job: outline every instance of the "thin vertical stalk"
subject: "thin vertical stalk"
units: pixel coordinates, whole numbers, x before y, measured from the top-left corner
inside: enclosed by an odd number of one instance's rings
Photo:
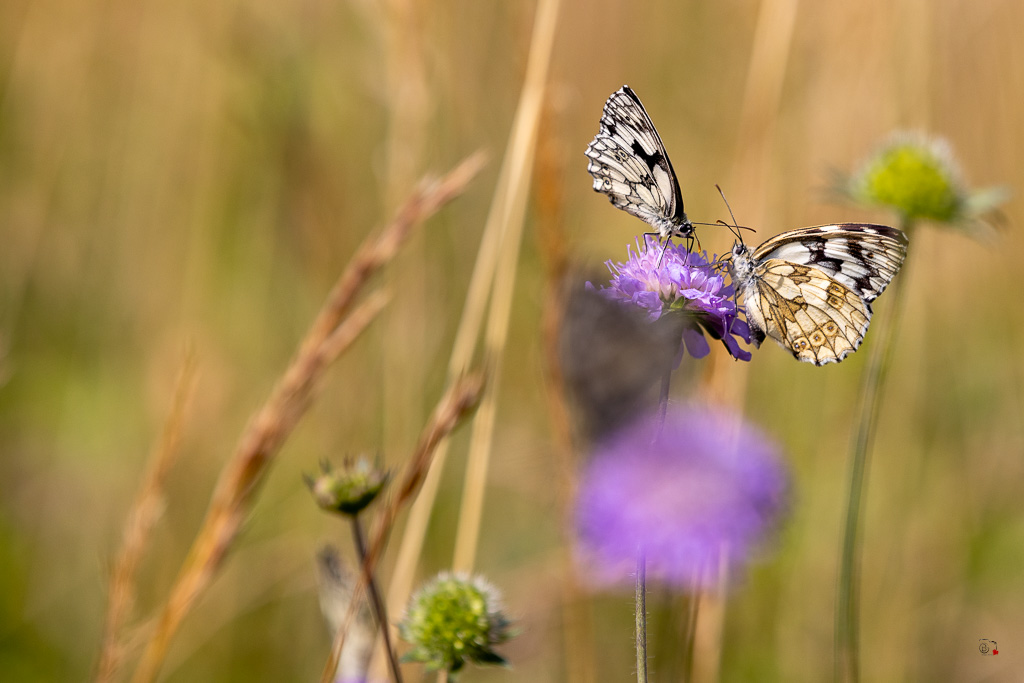
[[[648,678],[647,663],[648,656],[647,641],[646,582],[646,565],[643,546],[638,549],[635,595],[635,618],[637,673],[637,683],[646,683]],[[664,426],[670,392],[671,379],[673,368],[670,364],[664,375],[660,386],[658,424],[653,440],[657,441]]]
[[[554,30],[553,26],[558,4],[557,0],[539,3],[531,46],[526,78],[511,133],[467,293],[467,297],[453,346],[448,372],[449,381],[462,374],[470,364],[478,339],[499,256],[506,241],[511,188],[521,181],[525,183],[528,177],[521,177],[532,158],[543,88],[534,94],[538,81],[542,86],[546,81]],[[405,604],[410,594],[416,567],[422,548],[430,515],[434,506],[447,453],[447,440],[439,445],[435,461],[411,510],[409,520],[401,541],[388,594],[390,605],[399,607]],[[551,28],[540,21],[541,16],[547,17],[550,13]]]
[[[525,80],[504,170],[508,167],[507,185],[498,188],[490,219],[504,224],[501,257],[495,276],[491,304],[485,334],[485,349],[490,384],[474,421],[456,535],[453,567],[457,570],[470,571],[474,565],[489,464],[504,351],[506,343],[532,164],[536,149],[536,142],[557,22],[560,0],[540,0],[537,6],[533,36]]]
[[[848,498],[836,598],[834,680],[856,683],[860,680],[859,635],[860,614],[859,609],[861,556],[860,551],[860,521],[866,496],[866,480],[871,450],[877,426],[881,398],[892,357],[894,345],[904,299],[905,284],[908,274],[904,265],[903,273],[890,285],[890,306],[876,323],[877,336],[862,383],[858,425],[852,444]],[[905,220],[901,227],[906,233],[911,225]]]
[[[171,410],[165,422],[160,439],[149,460],[145,476],[127,517],[122,535],[122,542],[110,576],[106,616],[100,655],[95,680],[99,683],[114,681],[126,654],[123,629],[131,614],[137,592],[137,572],[151,541],[153,529],[160,518],[166,502],[164,488],[165,482],[177,457],[186,411],[195,387],[196,363],[194,353],[190,350],[186,355],[176,383]]]
[[[670,367],[662,379],[660,390],[659,405],[659,426],[658,433],[659,435],[666,419],[669,395],[672,368]]]
[[[396,683],[402,683],[402,678],[395,652],[391,641],[387,611],[376,582],[373,571],[368,568],[366,564],[367,549],[364,532],[358,515],[351,515],[351,521],[353,537],[360,564],[364,571],[364,580],[370,600],[381,634],[392,681]]]
[[[710,683],[719,680],[723,631],[725,618],[726,597],[725,590],[728,577],[729,559],[728,547],[722,546],[720,554],[716,579],[713,587],[701,590],[693,595],[693,620],[689,637],[690,659],[690,674],[688,680],[694,683]]]
[[[637,683],[646,683],[648,679],[647,662],[647,624],[646,601],[646,572],[644,552],[642,548],[638,551],[637,560],[637,565],[635,595],[635,629],[636,649]]]
[[[728,185],[729,195],[742,202],[745,225],[760,226],[770,222],[767,210],[769,194],[775,180],[782,175],[773,169],[772,160],[783,90],[785,85],[796,22],[799,16],[799,0],[761,0],[751,44],[751,49],[736,135],[736,151]],[[749,374],[727,354],[709,354],[704,365],[704,379],[700,392],[702,400],[742,411]]]
[[[702,596],[699,588],[695,586],[692,591],[685,599],[685,614],[686,620],[684,626],[685,630],[682,637],[683,651],[682,681],[687,682],[692,680],[695,667],[694,660],[696,656],[698,620],[701,616]]]
[[[573,503],[576,499],[578,454],[574,446],[560,347],[568,295],[566,285],[569,268],[568,246],[564,223],[564,180],[566,164],[565,140],[557,131],[558,114],[549,99],[539,132],[534,188],[537,234],[545,278],[541,324],[541,336],[544,355],[544,384],[548,418],[551,430],[557,481],[556,502],[565,542],[561,544],[558,593],[560,597],[565,679],[578,683],[594,683],[596,679],[592,619],[581,588],[572,551]]]
[[[373,572],[400,511],[417,495],[430,468],[436,449],[473,410],[478,403],[484,384],[483,375],[464,376],[451,385],[439,402],[423,430],[416,448],[406,462],[401,480],[392,487],[393,495],[387,504],[379,507],[359,579],[353,586],[348,608],[336,631],[329,655],[321,673],[321,683],[332,683],[337,667],[338,661],[345,644],[347,630],[354,619],[365,589],[364,578]]]

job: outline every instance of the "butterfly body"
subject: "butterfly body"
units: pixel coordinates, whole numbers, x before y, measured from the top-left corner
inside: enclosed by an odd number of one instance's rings
[[[677,178],[662,141],[650,118],[636,94],[628,86],[624,86],[608,99],[604,107],[599,132],[587,148],[588,170],[594,178],[593,189],[607,195],[613,205],[650,224],[664,240],[674,237],[693,237],[694,228],[685,212]]]
[[[735,244],[729,261],[738,297],[744,308],[755,347],[767,337],[773,338],[799,360],[821,365],[841,361],[860,346],[869,325],[872,313],[870,303],[883,291],[902,265],[908,242],[902,231],[886,226],[866,224],[836,224],[789,231],[773,237],[752,251],[744,244]]]

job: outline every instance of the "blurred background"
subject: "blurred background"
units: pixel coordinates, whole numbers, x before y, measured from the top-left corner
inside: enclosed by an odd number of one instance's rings
[[[176,377],[188,352],[196,357],[196,391],[183,423],[181,456],[168,481],[167,504],[140,572],[134,624],[160,606],[209,502],[209,494],[249,415],[265,400],[330,287],[362,238],[389,218],[423,172],[444,170],[477,148],[489,151],[491,163],[464,194],[414,237],[381,279],[395,297],[384,314],[330,372],[326,386],[273,469],[225,570],[184,624],[164,668],[164,680],[271,681],[316,679],[330,645],[317,600],[315,555],[325,541],[351,550],[346,527],[315,508],[300,478],[322,459],[366,452],[401,465],[438,396],[523,80],[534,15],[533,4],[398,0],[335,2],[160,3],[7,0],[0,13],[0,677],[23,681],[82,680],[95,668],[110,569],[129,505],[171,405]],[[624,254],[641,224],[592,191],[584,155],[608,95],[627,82],[642,98],[672,157],[691,219],[727,218],[713,184],[721,183],[741,224],[758,227],[757,242],[782,230],[832,221],[892,221],[891,216],[829,202],[829,170],[851,171],[893,130],[923,130],[949,139],[970,185],[1024,187],[1024,5],[1008,0],[630,2],[564,0],[560,9],[505,358],[490,478],[477,565],[503,592],[522,635],[501,649],[514,668],[469,671],[466,680],[565,680],[565,657],[556,589],[561,549],[557,457],[545,402],[540,319],[547,295],[539,213],[555,218],[575,264],[592,270]],[[1018,193],[1004,207],[1006,230],[990,246],[924,226],[915,236],[905,270],[907,298],[872,461],[863,537],[862,648],[865,680],[1019,680],[1024,667],[1024,313],[1020,276],[1022,201]],[[747,414],[782,443],[794,476],[792,517],[727,602],[721,680],[822,681],[832,668],[833,606],[851,433],[865,351],[826,369],[799,363],[770,343],[749,363],[730,367]],[[598,680],[629,680],[633,671],[631,594],[598,593],[590,601]],[[457,433],[423,555],[422,578],[449,566],[468,435]],[[674,597],[655,590],[651,598],[654,678],[669,679],[679,646]],[[719,254],[732,243],[723,229],[703,228],[702,246]],[[979,637],[999,641],[999,656],[980,656]]]

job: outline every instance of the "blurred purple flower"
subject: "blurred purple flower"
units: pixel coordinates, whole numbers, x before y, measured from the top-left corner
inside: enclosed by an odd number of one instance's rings
[[[738,318],[731,285],[725,285],[723,274],[709,262],[706,254],[688,252],[685,246],[671,243],[663,250],[655,236],[647,235],[645,249],[628,247],[628,261],[624,263],[606,263],[613,276],[608,286],[596,290],[609,299],[637,306],[644,310],[651,321],[658,320],[663,314],[671,312],[683,315],[686,321],[682,336],[683,349],[696,359],[705,356],[711,351],[703,332],[722,342],[731,355],[740,360],[749,361],[752,354],[741,349],[738,340],[750,343],[749,327],[746,322]],[[588,281],[588,289],[597,289]]]
[[[597,448],[582,477],[576,511],[580,563],[598,583],[630,582],[639,552],[643,551],[648,579],[686,590],[714,586],[722,569],[729,573],[748,560],[756,545],[772,530],[786,505],[787,475],[776,448],[761,431],[731,413],[693,407],[670,412],[659,432],[656,419],[641,419],[617,432]]]

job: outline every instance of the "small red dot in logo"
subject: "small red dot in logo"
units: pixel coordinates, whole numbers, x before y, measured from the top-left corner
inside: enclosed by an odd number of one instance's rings
[[[1000,652],[996,649],[997,650],[993,650],[992,653],[994,655],[998,655],[999,653]]]

